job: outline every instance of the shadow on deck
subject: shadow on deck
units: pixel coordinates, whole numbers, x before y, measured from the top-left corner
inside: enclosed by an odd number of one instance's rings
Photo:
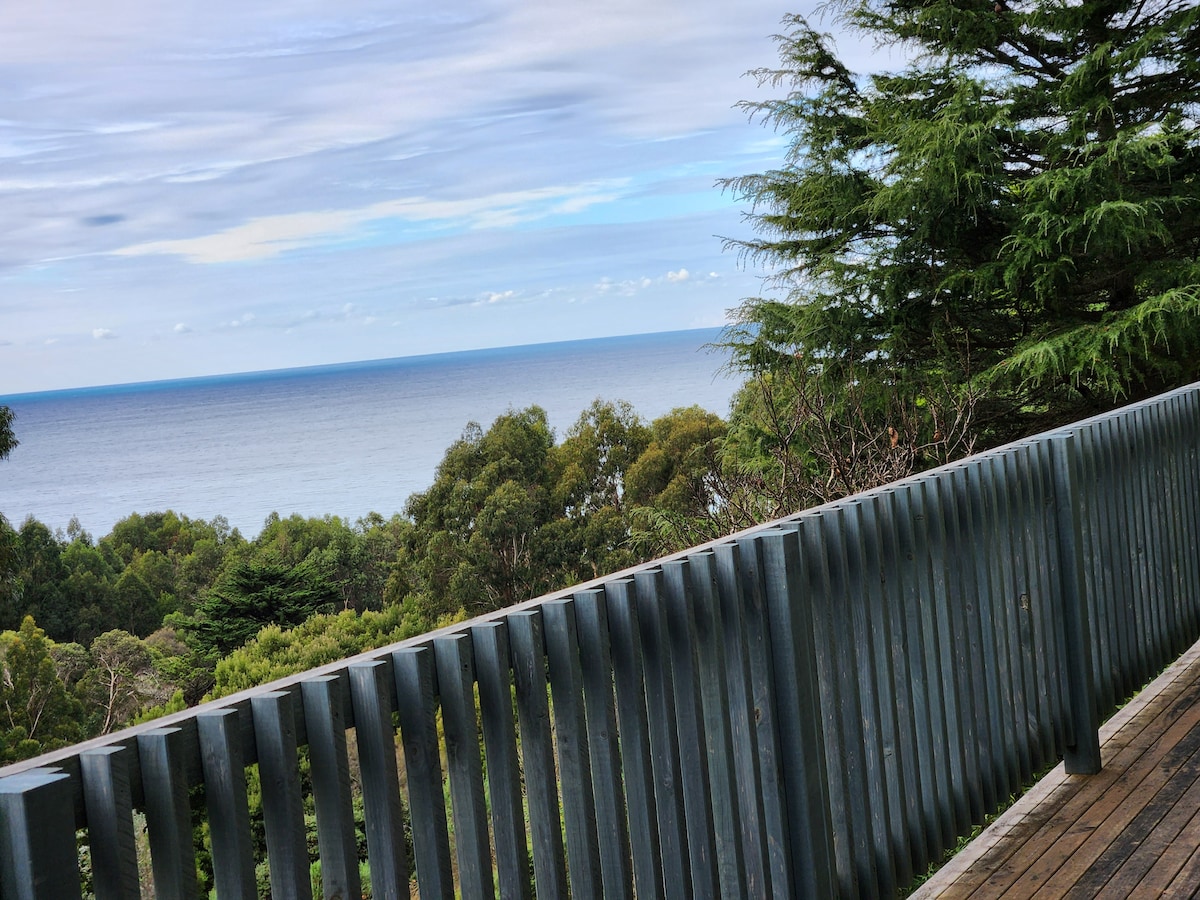
[[[1060,763],[917,892],[917,898],[1192,897],[1200,888],[1200,726],[1200,646],[1199,642],[1112,717],[1100,730],[1103,770],[1097,775],[1067,775]]]

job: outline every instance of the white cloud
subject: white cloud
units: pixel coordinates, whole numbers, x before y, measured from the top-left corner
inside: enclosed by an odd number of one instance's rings
[[[565,209],[573,213],[599,203],[611,202],[618,194],[595,183],[584,183],[493,194],[484,197],[461,200],[433,200],[423,197],[413,197],[376,203],[361,208],[303,212],[253,218],[243,224],[201,237],[147,242],[112,250],[117,256],[177,255],[194,264],[234,262],[267,259],[288,251],[349,237],[356,228],[377,221],[392,219],[413,223],[443,223],[466,228],[501,228],[559,214]]]
[[[94,328],[92,331],[93,338],[99,340],[108,339],[112,339],[116,337],[115,333],[109,329],[103,328]]]
[[[686,268],[681,268],[676,271],[669,271],[666,276],[668,281],[674,283],[680,283],[689,280],[690,274]]]
[[[173,329],[174,333],[178,334],[182,334],[191,332],[191,327],[186,324],[181,322],[176,324]]]

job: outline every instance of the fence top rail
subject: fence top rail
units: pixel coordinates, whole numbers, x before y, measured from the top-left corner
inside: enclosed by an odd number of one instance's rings
[[[516,613],[539,609],[541,605],[635,577],[636,573],[656,570],[668,563],[775,530],[791,523],[819,515],[882,493],[943,476],[949,472],[1069,434],[1074,434],[1091,425],[1169,403],[1175,398],[1200,392],[1200,381],[1151,398],[981,452],[905,478],[895,482],[822,504],[629,568],[578,584],[458,623],[245,690],[103,736],[0,767],[0,780],[36,769],[61,768],[75,775],[78,771],[80,754],[107,747],[136,745],[138,735],[166,728],[193,727],[196,716],[219,709],[248,708],[252,698],[269,692],[298,690],[299,683],[323,676],[343,676],[351,665],[389,658],[397,650],[428,645],[435,639],[468,632],[479,625],[503,620]],[[306,738],[301,720],[298,738],[304,744]],[[253,739],[247,737],[247,748],[253,753]],[[248,728],[248,712],[242,717]]]

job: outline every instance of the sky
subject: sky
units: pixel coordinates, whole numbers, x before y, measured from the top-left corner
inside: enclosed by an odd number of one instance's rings
[[[450,0],[437,3],[186,0],[42,0],[6,7],[0,39],[0,395],[719,325],[742,298],[759,294],[762,272],[744,267],[720,237],[749,237],[743,206],[715,182],[780,164],[785,138],[749,120],[736,102],[766,96],[745,72],[778,61],[772,36],[787,12],[811,13],[812,4],[757,0]],[[869,65],[870,49],[843,40],[838,46],[852,67]]]

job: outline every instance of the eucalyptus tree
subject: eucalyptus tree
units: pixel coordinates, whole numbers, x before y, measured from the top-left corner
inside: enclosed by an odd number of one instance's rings
[[[747,259],[766,266],[769,296],[744,300],[729,338],[739,364],[758,374],[801,367],[805,386],[835,411],[848,386],[871,386],[877,426],[885,429],[889,402],[919,414],[929,397],[949,389],[965,392],[943,409],[943,421],[965,411],[991,443],[1194,380],[1200,368],[1200,6],[1173,0],[836,0],[829,8],[845,33],[893,50],[900,62],[889,71],[854,73],[839,57],[833,40],[800,16],[790,16],[778,41],[781,65],[754,73],[779,96],[745,104],[746,111],[787,136],[787,153],[776,169],[729,179],[725,186],[745,202],[756,236],[729,240]],[[911,441],[933,445],[936,461],[939,425],[930,418]]]

